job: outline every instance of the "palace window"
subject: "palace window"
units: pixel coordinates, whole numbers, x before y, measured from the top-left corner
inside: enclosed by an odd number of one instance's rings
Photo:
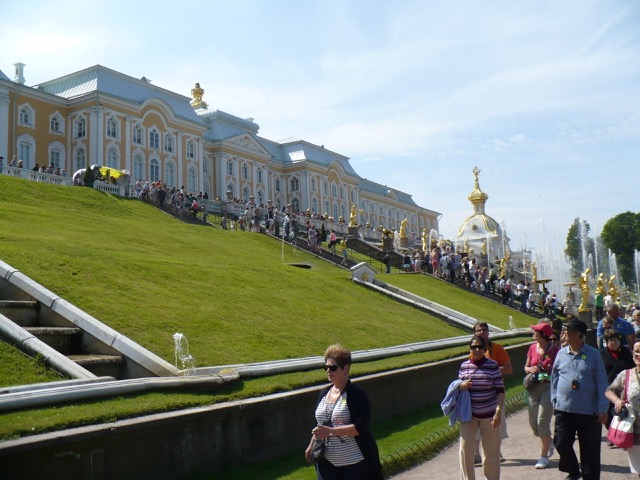
[[[339,188],[340,199],[344,199],[344,188],[342,187]]]
[[[76,163],[75,161],[76,170],[83,169],[81,168],[86,168],[86,158],[85,149],[81,148],[77,150],[76,155]]]
[[[275,184],[275,190],[279,192],[281,191],[280,179],[276,179]]]
[[[335,198],[337,198],[337,186],[334,184],[332,184],[331,189],[331,195]]]
[[[80,138],[86,136],[86,121],[84,118],[80,118],[76,123],[76,137]]]
[[[50,116],[50,132],[53,133],[63,133],[63,131],[64,125],[63,120],[60,114],[56,112]]]
[[[133,160],[133,178],[141,180],[147,177],[144,174],[144,162],[143,157],[139,154],[135,154]]]
[[[248,166],[245,162],[242,166],[242,178],[244,179],[248,179]]]
[[[187,157],[190,158],[195,158],[195,146],[193,141],[189,140],[187,143],[186,147],[187,149]]]
[[[60,166],[60,152],[56,151],[50,151],[49,159],[49,163],[55,167],[53,168],[59,168]]]
[[[258,183],[262,183],[263,181],[262,169],[259,168],[257,171],[257,181]]]
[[[133,136],[132,140],[134,144],[142,144],[143,133],[141,127],[137,125],[136,124],[133,128]]]
[[[107,167],[115,169],[119,169],[118,153],[117,152],[114,148],[109,148],[107,154]]]
[[[159,171],[160,173],[159,163],[157,159],[152,159],[150,162],[150,180],[153,182],[157,182],[160,178]]]
[[[196,182],[197,176],[196,171],[192,166],[188,171],[188,187],[189,191],[194,192],[197,190],[197,186]]]
[[[117,126],[116,121],[114,117],[110,117],[107,121],[107,136],[113,138],[117,138]]]
[[[295,212],[299,212],[300,210],[300,203],[299,199],[295,198],[297,199],[293,199],[291,203],[293,211]]]
[[[175,168],[172,162],[168,162],[166,165],[165,170],[166,170],[165,175],[166,184],[171,187],[175,185]]]
[[[164,140],[164,150],[167,152],[172,153],[174,150],[174,140],[172,135],[170,134],[166,134]]]
[[[227,160],[227,175],[232,176],[233,174],[233,164],[230,159],[228,162]]]
[[[149,136],[149,146],[150,148],[159,149],[159,134],[155,128],[154,128],[150,131]]]
[[[297,177],[295,177],[291,179],[290,184],[290,188],[292,192],[298,191],[299,189],[299,181]]]

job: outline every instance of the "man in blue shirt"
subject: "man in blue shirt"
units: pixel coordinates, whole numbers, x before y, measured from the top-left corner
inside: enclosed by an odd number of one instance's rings
[[[568,473],[567,480],[576,480],[582,476],[584,480],[600,480],[601,438],[601,427],[607,420],[608,401],[604,394],[608,384],[603,361],[598,351],[584,342],[587,327],[585,323],[574,318],[566,325],[568,344],[558,352],[552,369],[551,394],[555,417],[555,428],[554,443],[560,456],[559,470]],[[580,462],[579,464],[573,447],[577,434],[580,448]]]
[[[613,319],[613,329],[620,333],[621,339],[620,341],[622,346],[628,345],[632,346],[635,342],[636,338],[635,331],[631,323],[622,318],[620,308],[617,304],[613,303],[609,305],[607,312],[607,316]],[[598,323],[596,332],[598,348],[604,348],[603,338],[605,329],[604,324],[604,319],[601,319]]]

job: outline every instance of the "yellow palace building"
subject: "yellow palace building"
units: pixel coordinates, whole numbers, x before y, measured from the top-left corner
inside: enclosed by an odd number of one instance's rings
[[[209,198],[232,199],[265,204],[270,200],[279,210],[288,205],[294,210],[347,219],[352,205],[358,206],[358,223],[398,230],[403,219],[407,218],[407,231],[419,237],[424,229],[437,231],[440,213],[418,206],[408,193],[361,178],[353,169],[347,157],[303,140],[292,138],[276,141],[259,136],[259,126],[252,118],[244,119],[222,111],[210,109],[203,99],[204,91],[197,82],[191,92],[192,98],[158,87],[145,78],[138,79],[99,65],[33,86],[25,85],[25,65],[16,62],[13,80],[0,70],[0,154],[6,167],[14,157],[23,161],[23,168],[32,169],[37,165],[51,165],[67,172],[69,177],[76,171],[89,165],[98,165],[131,172],[132,181],[161,181],[171,187],[184,187],[190,193],[206,192]]]

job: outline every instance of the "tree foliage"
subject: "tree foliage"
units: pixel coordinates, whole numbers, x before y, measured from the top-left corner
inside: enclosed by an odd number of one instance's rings
[[[604,246],[612,251],[616,256],[619,274],[627,285],[631,282],[635,283],[634,272],[634,250],[640,250],[640,213],[634,213],[628,211],[617,215],[606,222],[602,231],[602,238]]]
[[[588,264],[587,259],[589,255],[594,256],[595,250],[594,240],[588,236],[591,228],[589,224],[586,220],[582,221],[580,218],[576,218],[570,228],[567,234],[565,254],[568,258],[572,267],[572,274],[577,275],[587,269]]]

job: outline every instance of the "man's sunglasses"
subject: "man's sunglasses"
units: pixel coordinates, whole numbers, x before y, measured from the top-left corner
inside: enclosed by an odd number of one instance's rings
[[[323,368],[326,371],[336,372],[339,367],[339,366],[335,364],[331,365],[324,365]]]

